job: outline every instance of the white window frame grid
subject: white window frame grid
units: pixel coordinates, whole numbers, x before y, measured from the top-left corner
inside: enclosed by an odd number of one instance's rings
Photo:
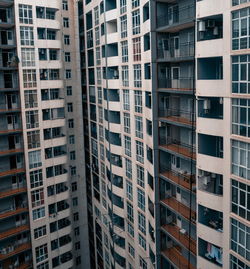
[[[130,90],[126,89],[124,90],[123,91],[123,109],[129,111],[130,109]]]
[[[38,189],[31,191],[31,196],[32,208],[43,205],[44,203],[44,192],[43,188],[39,189]]]
[[[144,167],[140,166],[141,165],[136,165],[137,177],[137,184],[143,188],[145,187],[145,176]]]
[[[37,85],[36,70],[34,69],[24,69],[23,72],[23,87],[26,88],[33,88],[37,87]]]
[[[95,26],[99,24],[99,6],[96,6],[94,9],[94,20]]]
[[[47,231],[46,229],[46,225],[42,226],[41,226],[35,229],[34,230],[34,238],[37,239],[41,237],[46,235]]]
[[[99,139],[102,143],[104,140],[104,130],[102,125],[99,125]]]
[[[139,261],[140,268],[145,269],[147,269],[147,262],[140,256],[138,257],[140,258]]]
[[[135,116],[135,133],[136,137],[143,139],[143,118],[139,116]]]
[[[146,234],[146,218],[144,214],[139,211],[138,212],[138,228],[145,236]]]
[[[102,84],[102,72],[101,67],[97,67],[96,69],[97,75],[97,84],[100,85]]]
[[[126,66],[122,66],[122,86],[127,87],[129,87],[129,69],[127,65]]]
[[[129,159],[125,158],[125,163],[126,177],[130,179],[132,179],[132,161]]]
[[[19,4],[18,8],[19,10],[19,22],[25,24],[32,24],[33,22],[32,6],[31,5]]]
[[[136,61],[141,61],[141,37],[137,37],[132,39],[133,43],[133,60]]]
[[[140,3],[140,0],[132,0],[132,9],[137,8],[135,7],[139,7]]]
[[[142,88],[142,79],[141,68],[141,64],[135,64],[134,66],[133,64],[134,78],[134,87],[140,88],[141,86]]]
[[[95,42],[96,46],[99,45],[100,45],[100,30],[99,26],[95,28]]]
[[[98,100],[98,104],[102,104],[103,94],[102,87],[97,87]]]
[[[44,244],[35,248],[36,258],[36,262],[38,263],[48,258],[48,248],[47,244]]]
[[[63,10],[66,10],[67,12],[68,8],[68,1],[67,0],[63,0],[62,3]]]
[[[96,47],[96,65],[100,65],[101,63],[101,56],[100,47]]]
[[[143,111],[143,106],[142,95],[142,91],[136,90],[134,92],[134,103],[135,101],[134,105],[135,111],[137,113],[142,113]]]
[[[133,199],[133,185],[131,181],[127,180],[126,181],[126,196],[132,203]]]
[[[132,12],[132,34],[135,35],[140,34],[140,9],[138,9]]]
[[[45,207],[40,207],[42,208],[34,209],[32,212],[32,216],[34,221],[42,218],[45,217]]]
[[[127,230],[130,236],[134,238],[134,228],[133,224],[132,224],[128,222],[127,225]]]
[[[130,114],[128,113],[124,113],[124,118],[123,116],[124,120],[124,132],[130,134],[131,132],[131,125]]]
[[[35,49],[33,48],[21,48],[22,62],[22,67],[34,67],[35,65]]]
[[[103,123],[103,117],[104,119],[103,114],[104,116],[104,111],[102,106],[98,106],[99,121],[101,123]]]
[[[134,223],[134,215],[133,204],[131,204],[131,203],[127,201],[127,219],[132,223]]]
[[[130,158],[132,154],[131,151],[131,137],[127,136],[124,136],[124,145],[125,155],[129,156]]]
[[[127,15],[124,15],[120,17],[121,29],[121,38],[126,38],[127,36]]]
[[[144,146],[143,142],[139,141],[136,140],[136,160],[143,164],[144,162]]]
[[[129,243],[128,244],[128,252],[131,256],[131,257],[135,258],[135,250],[133,246]]]
[[[32,111],[27,111],[25,112],[26,118],[26,127],[27,129],[38,128],[39,126],[39,115],[38,110],[30,110]],[[34,119],[34,123],[33,121]]]
[[[31,171],[30,174],[30,185],[31,189],[39,187],[43,185],[43,176],[42,169],[38,169],[40,170]]]
[[[122,63],[124,63],[128,62],[128,57],[129,59],[128,54],[128,41],[126,40],[124,41],[122,41],[121,44],[122,60]]]
[[[25,104],[25,108],[34,108],[38,106],[37,95],[37,90],[25,90],[24,93]]]
[[[33,46],[34,44],[34,38],[33,27],[25,26],[20,26],[20,33],[21,45]]]
[[[120,13],[121,15],[127,12],[127,0],[120,0]]]
[[[141,189],[137,187],[137,196],[138,208],[142,209],[141,210],[145,212],[145,194],[144,190]]]
[[[144,236],[142,236],[139,232],[138,237],[138,241],[140,246],[146,251],[146,244],[147,246],[146,242],[146,238],[145,240]]]

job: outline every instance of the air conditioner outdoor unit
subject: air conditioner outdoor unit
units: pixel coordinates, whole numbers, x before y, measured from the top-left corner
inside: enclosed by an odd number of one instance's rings
[[[211,101],[207,99],[205,99],[203,103],[203,109],[205,110],[209,110],[211,107]]]
[[[201,32],[205,31],[206,28],[205,21],[199,21],[198,24],[198,31]]]

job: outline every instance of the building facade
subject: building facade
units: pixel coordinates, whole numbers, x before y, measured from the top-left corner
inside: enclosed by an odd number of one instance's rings
[[[1,27],[1,167],[1,205],[0,268],[35,268],[39,269],[56,268],[89,268],[89,261],[86,204],[82,109],[81,74],[79,54],[79,11],[78,1],[61,1],[57,0],[45,1],[4,0],[0,1]]]

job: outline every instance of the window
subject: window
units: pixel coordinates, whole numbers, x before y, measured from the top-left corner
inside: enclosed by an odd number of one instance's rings
[[[142,233],[146,235],[146,219],[144,215],[143,213],[142,215],[142,213],[138,211],[138,228]]]
[[[35,250],[36,256],[36,261],[37,263],[42,261],[48,258],[48,251],[47,244],[43,244],[45,245],[42,245],[38,247],[37,246]]]
[[[37,91],[35,90],[25,90],[24,93],[25,104],[25,108],[34,108],[38,106],[37,99]]]
[[[126,87],[130,86],[129,85],[129,71],[128,66],[122,66],[122,85]]]
[[[141,209],[145,212],[145,192],[139,188],[137,188],[137,195],[138,203],[138,207]]]
[[[42,165],[41,156],[41,151],[39,150],[35,151],[33,151],[28,153],[29,163],[29,167],[30,169],[38,167]]]
[[[127,136],[124,136],[124,141],[125,155],[129,156],[130,158],[131,156],[131,138]]]
[[[72,192],[77,191],[77,182],[72,182],[71,185],[71,190]]]
[[[134,73],[134,87],[140,87],[142,86],[141,75],[141,65],[139,64],[135,64],[137,65],[133,65]]]
[[[33,48],[21,48],[22,62],[22,66],[25,67],[30,67],[35,66],[35,49]]]
[[[49,269],[49,263],[47,260],[47,262],[39,264],[38,266],[37,264],[37,269]]]
[[[126,12],[127,10],[127,0],[120,0],[120,14],[122,14]]]
[[[135,250],[129,242],[128,245],[128,251],[130,255],[134,258],[135,258]]]
[[[69,28],[69,18],[63,18],[63,25],[65,28]]]
[[[68,86],[66,87],[67,95],[67,96],[71,96],[72,94],[72,86]]]
[[[140,186],[144,188],[145,184],[144,175],[144,168],[138,165],[136,165],[137,175],[137,184]]]
[[[130,160],[126,158],[125,161],[126,175],[129,179],[132,179],[132,164],[131,160]]]
[[[95,40],[96,46],[100,45],[100,29],[101,28],[97,27],[95,29]],[[100,54],[100,48],[98,47],[97,46],[96,51],[98,48],[99,52]],[[100,64],[100,62],[97,63]]]
[[[139,233],[138,236],[139,244],[146,252],[146,241],[144,237]]]
[[[101,63],[101,58],[100,47],[97,47],[96,50],[96,65],[100,65]]]
[[[29,46],[34,45],[34,40],[33,27],[24,26],[20,26],[20,33],[21,45],[25,45]]]
[[[135,133],[136,137],[141,138],[143,138],[143,118],[139,116],[135,116]]]
[[[39,227],[35,229],[34,230],[34,238],[36,239],[41,237],[45,235],[46,235],[46,225]]]
[[[122,63],[128,62],[128,41],[122,41],[121,43],[122,59]]]
[[[100,87],[97,88],[98,98],[98,104],[102,104],[103,95],[102,92],[102,88]]]
[[[243,183],[239,182],[235,180],[232,180],[231,190],[232,194],[232,212],[249,221],[250,221],[250,207],[248,206],[250,203],[250,186],[247,185]]]
[[[34,131],[27,132],[28,150],[29,149],[40,147],[40,131],[38,130]]]
[[[133,191],[132,182],[131,182],[127,180],[126,183],[126,194],[127,198],[131,201],[133,201]]]
[[[133,41],[133,60],[136,61],[141,61],[141,39],[142,38],[138,37],[136,38],[135,38],[131,41]]]
[[[63,10],[66,10],[67,12],[68,8],[68,0],[63,0],[62,3]]]
[[[250,100],[246,99],[232,99],[232,133],[238,135],[250,137],[250,129],[248,125],[248,122],[250,122]]]
[[[236,257],[232,255],[230,255],[230,269],[249,269],[249,266]]]
[[[74,166],[70,168],[70,170],[71,176],[76,175],[76,167]]]
[[[140,3],[140,0],[132,0],[132,9],[137,8],[135,7],[139,7]]]
[[[130,114],[128,113],[124,113],[124,132],[128,133],[129,135],[130,133]]]
[[[127,36],[127,16],[125,15],[120,18],[121,26],[121,38],[126,38]]]
[[[76,197],[75,196],[72,200],[72,205],[74,206],[78,206],[78,198]]]
[[[71,70],[70,69],[66,69],[65,72],[65,79],[71,79]]]
[[[70,62],[71,60],[71,56],[70,52],[65,52],[65,62]]]
[[[140,263],[140,268],[145,269],[147,269],[147,264],[145,260],[141,257],[140,256],[139,265]]]
[[[45,217],[45,207],[40,208],[36,209],[35,208],[32,212],[33,218],[33,220],[35,220]]]
[[[35,128],[39,127],[38,112],[38,110],[35,110],[31,111],[26,111],[26,128],[28,129]]]
[[[142,142],[138,141],[136,141],[136,160],[142,163],[143,165],[144,161],[144,146]]]
[[[49,60],[54,61],[54,60],[58,60],[58,50],[56,49],[49,49]]]
[[[135,90],[134,92],[135,108],[135,112],[140,113],[142,113],[142,91]]]
[[[102,74],[100,66],[99,68],[98,66],[96,70],[97,72],[97,84],[102,84]]]
[[[33,23],[32,16],[32,7],[31,5],[27,5],[19,4],[19,22],[25,24],[31,24]]]
[[[78,221],[79,219],[79,213],[77,212],[73,214],[73,219],[74,221]]]
[[[132,222],[133,224],[134,220],[133,205],[131,203],[127,202],[127,216],[128,220]]]
[[[232,173],[240,177],[250,180],[250,144],[247,143],[234,140],[232,142]]]
[[[67,103],[67,108],[68,112],[73,112],[73,103]]]
[[[74,119],[69,119],[68,122],[68,128],[74,128]]]
[[[133,35],[140,34],[140,11],[139,9],[132,12],[132,31]]]
[[[242,223],[232,218],[231,219],[231,249],[237,253],[244,258],[248,260],[250,260],[250,244],[249,246],[250,238],[250,232],[249,227],[248,227]]]
[[[244,8],[246,9],[242,9],[232,12],[232,48],[233,50],[246,49],[250,48],[250,40],[249,42],[250,30],[250,8]]]
[[[128,222],[127,224],[127,228],[128,232],[130,235],[130,236],[134,237],[134,229],[133,224],[132,224]]]
[[[232,93],[241,94],[249,94],[250,92],[249,74],[250,72],[250,55],[242,55],[238,56],[233,56],[232,59]]]
[[[69,138],[69,144],[75,144],[75,136],[74,135],[70,135]]]
[[[130,91],[128,90],[123,90],[123,108],[124,110],[128,110],[129,112],[130,108]]]
[[[95,26],[99,24],[99,8],[97,5],[94,9],[94,20]]]
[[[76,158],[76,156],[75,151],[71,151],[70,154],[70,160],[75,160]]]
[[[39,187],[43,185],[43,182],[42,169],[41,169],[34,171],[30,172],[30,184],[31,188],[34,188]]]
[[[35,69],[26,69],[28,70],[23,70],[23,87],[26,88],[30,88],[35,87],[37,86],[36,71]]]
[[[64,35],[64,45],[70,45],[70,36],[68,35]]]

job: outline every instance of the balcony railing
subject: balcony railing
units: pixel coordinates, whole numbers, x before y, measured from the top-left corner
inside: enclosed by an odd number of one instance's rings
[[[23,168],[13,168],[15,169],[10,169],[6,171],[0,172],[0,177],[8,176],[10,175],[14,175],[25,172],[25,169]]]
[[[163,15],[157,17],[157,27],[169,27],[187,23],[193,21],[195,17],[195,9],[194,5],[188,5],[180,9],[179,7],[174,7],[172,10],[168,9],[168,11]]]
[[[20,184],[16,185],[18,184],[13,185],[3,188],[0,189],[0,199],[13,195],[15,195],[19,193],[26,192],[27,188],[26,190],[25,183]]]
[[[172,151],[173,151],[186,157],[194,159],[196,158],[196,146],[194,145],[187,144],[177,140],[170,137],[160,137],[160,146]]]
[[[159,112],[159,117],[169,119],[169,120],[181,123],[190,125],[194,124],[195,126],[196,113],[191,111],[186,111],[179,109],[160,109]]]
[[[12,216],[25,212],[28,210],[28,207],[26,203],[23,203],[23,204],[17,207],[14,205],[7,207],[9,208],[1,209],[0,212],[0,219],[6,218]]]
[[[173,90],[188,91],[192,91],[194,88],[194,78],[180,78],[176,79],[166,78],[162,77],[164,78],[159,77],[161,78],[158,78],[158,88],[163,88],[171,90],[171,89]]]
[[[17,254],[25,251],[31,248],[31,244],[29,243],[28,242],[28,237],[26,240],[22,240],[23,242],[24,243],[20,243],[16,242],[12,244],[2,248],[0,251],[0,260],[3,259],[5,259],[12,256],[17,255]]]
[[[162,251],[163,255],[165,255],[171,262],[177,266],[177,268],[182,269],[195,269],[195,266],[194,266],[190,263],[188,261],[182,254],[180,248],[176,247],[172,247]]]
[[[175,198],[168,196],[166,198],[161,200],[162,202],[180,214],[188,220],[190,220],[194,223],[196,222],[196,212],[195,212],[187,206],[182,203],[178,201]],[[190,218],[191,215],[191,219]]]
[[[3,232],[1,232],[0,236],[0,240],[7,238],[11,236],[19,234],[25,231],[29,230],[29,225],[25,224],[20,226],[19,226],[8,230]]]
[[[157,56],[159,60],[174,61],[172,60],[180,61],[192,57],[190,58],[194,57],[195,53],[194,46],[194,42],[186,42],[180,44],[178,49],[173,48],[171,47],[167,50],[162,48],[158,48],[157,52]]]
[[[168,167],[165,167],[161,166],[160,168],[160,172],[163,176],[180,185],[190,190],[195,190],[195,174],[189,174],[186,172],[182,172],[174,170]],[[190,180],[191,182],[193,184],[190,184]]]
[[[196,255],[196,241],[188,235],[186,234],[184,230],[182,230],[177,226],[174,224],[168,224],[161,227],[176,239],[183,245],[188,249],[190,249],[193,254]]]

